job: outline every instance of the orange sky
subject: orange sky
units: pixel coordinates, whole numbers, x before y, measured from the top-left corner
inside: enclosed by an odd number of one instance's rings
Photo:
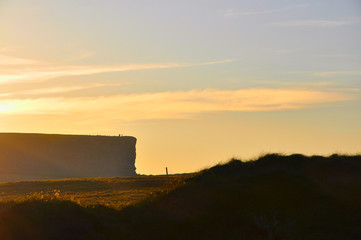
[[[115,1],[44,1],[4,0],[0,4],[0,132],[13,132],[62,133],[100,135],[130,135],[138,138],[136,166],[138,173],[151,174],[163,173],[166,166],[171,173],[190,172],[236,157],[247,159],[265,152],[300,153],[309,154],[360,153],[361,149],[361,67],[361,14],[359,1],[345,1],[323,0],[316,3],[312,1],[207,1],[153,2]]]

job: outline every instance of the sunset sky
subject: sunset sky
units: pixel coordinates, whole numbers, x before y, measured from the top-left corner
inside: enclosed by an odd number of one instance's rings
[[[105,135],[129,135],[138,138],[136,167],[139,174],[163,174],[167,166],[170,173],[192,172],[235,157],[247,159],[269,152],[314,154],[349,153],[361,153],[361,0],[315,0],[311,1],[261,0],[249,1],[237,0],[194,0],[154,1],[120,0],[0,0],[0,132],[18,132]]]

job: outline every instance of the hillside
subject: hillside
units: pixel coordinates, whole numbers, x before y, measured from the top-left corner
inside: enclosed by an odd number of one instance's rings
[[[120,210],[99,206],[82,206],[70,201],[63,201],[57,198],[45,200],[27,200],[16,203],[3,203],[0,215],[0,239],[149,239],[296,239],[328,239],[361,239],[361,156],[347,156],[333,155],[329,157],[295,155],[285,156],[271,154],[249,162],[233,160],[226,164],[213,167],[191,176],[182,176],[172,179],[158,194]],[[20,233],[19,226],[23,229]]]
[[[0,133],[0,182],[10,181],[31,180],[40,180],[70,178],[95,177],[130,176],[135,176],[136,138],[132,137],[104,136],[71,135],[49,134],[12,133]]]

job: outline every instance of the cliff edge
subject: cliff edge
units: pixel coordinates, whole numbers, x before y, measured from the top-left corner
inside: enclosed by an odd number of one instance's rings
[[[0,181],[40,180],[51,179],[88,177],[134,176],[136,175],[135,166],[136,151],[135,147],[137,139],[133,137],[125,136],[98,136],[46,134],[18,133],[0,133]]]

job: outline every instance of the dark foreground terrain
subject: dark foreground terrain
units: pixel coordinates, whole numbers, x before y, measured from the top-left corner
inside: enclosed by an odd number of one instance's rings
[[[333,155],[329,157],[296,155],[284,156],[270,153],[254,161],[244,162],[233,160],[226,164],[216,166],[193,175],[174,177],[163,181],[167,183],[157,189],[158,194],[149,194],[145,200],[118,209],[101,205],[85,205],[73,200],[59,197],[57,192],[28,198],[18,201],[2,201],[0,208],[0,239],[177,239],[313,239],[317,240],[346,239],[361,239],[361,156],[349,156]]]

